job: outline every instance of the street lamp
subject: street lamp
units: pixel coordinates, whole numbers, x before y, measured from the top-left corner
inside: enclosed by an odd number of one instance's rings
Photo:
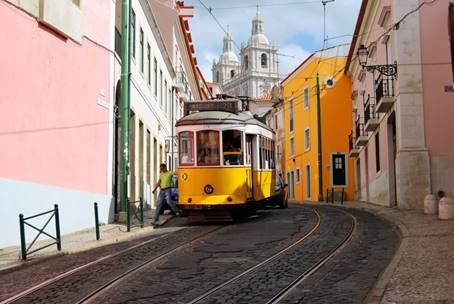
[[[384,65],[367,65],[367,59],[369,55],[369,52],[367,48],[362,44],[361,44],[357,51],[357,55],[360,65],[368,71],[370,72],[377,71],[381,74],[389,77],[394,76],[396,76],[397,72],[397,63]]]

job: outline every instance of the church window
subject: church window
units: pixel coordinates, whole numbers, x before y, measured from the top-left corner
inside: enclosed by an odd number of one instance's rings
[[[245,70],[248,70],[248,56],[246,56],[248,55],[244,56],[244,62]]]
[[[219,83],[219,71],[216,71],[216,82]]]
[[[230,73],[232,79],[235,75],[235,70],[231,70]]]
[[[264,52],[261,56],[261,67],[263,68],[267,68],[267,56]]]

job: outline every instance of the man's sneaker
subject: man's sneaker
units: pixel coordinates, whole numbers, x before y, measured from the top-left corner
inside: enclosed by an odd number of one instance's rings
[[[151,220],[150,224],[155,227],[158,226],[159,226],[159,221],[157,221],[153,219],[154,220]]]

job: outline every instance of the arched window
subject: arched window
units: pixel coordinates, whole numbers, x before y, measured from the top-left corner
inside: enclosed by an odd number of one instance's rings
[[[263,68],[267,68],[267,56],[264,52],[261,56],[261,67]]]
[[[235,75],[235,70],[231,70],[230,73],[231,78],[233,78]]]
[[[216,71],[216,82],[219,83],[219,71]]]
[[[244,57],[244,62],[245,70],[248,70],[248,57],[246,54]]]

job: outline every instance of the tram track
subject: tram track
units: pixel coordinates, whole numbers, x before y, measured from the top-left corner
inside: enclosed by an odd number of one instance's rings
[[[351,229],[342,241],[325,256],[312,266],[303,273],[297,278],[289,285],[278,294],[274,296],[271,300],[270,300],[265,304],[273,304],[278,303],[289,294],[298,286],[312,274],[322,267],[324,265],[335,255],[344,247],[349,243],[352,238],[357,225],[357,222],[355,217],[349,213],[342,211],[347,214],[352,218],[352,224]]]
[[[313,209],[313,210],[317,217],[317,221],[314,227],[298,240],[292,244],[281,250],[269,258],[254,266],[236,276],[225,282],[213,288],[197,298],[187,303],[188,304],[192,304],[199,303],[217,291],[236,281],[241,278],[258,270],[269,263],[279,258],[279,257],[295,247],[298,246],[308,238],[314,234],[319,228],[321,223],[321,219],[320,215],[317,210]]]
[[[295,275],[291,282],[273,293],[266,295],[257,290],[254,290],[252,286],[256,286],[261,283],[250,283],[253,282],[260,282],[260,276],[262,271],[265,275],[271,271],[267,267],[279,268],[281,258],[286,265],[290,263],[284,260],[291,260],[291,257],[286,255],[298,249],[299,246],[304,246],[304,242],[316,234],[320,227],[321,223],[321,216],[315,208],[313,210],[317,215],[317,223],[308,233],[293,244],[273,255],[273,256],[223,283],[213,288],[196,298],[186,303],[188,304],[205,303],[234,303],[247,300],[251,303],[277,303],[283,299],[305,280],[309,277],[324,265],[344,247],[349,243],[353,236],[356,228],[356,220],[354,216],[345,211],[339,211],[347,216],[351,219],[349,226],[344,221],[343,225],[348,230],[341,240],[328,249],[328,251],[323,254],[321,259],[313,259],[316,261],[311,261],[309,265],[305,265],[304,271]],[[249,294],[249,299],[245,298],[245,289]],[[335,212],[339,212],[337,208]],[[301,255],[300,251],[297,255]]]
[[[21,303],[61,303],[62,299],[50,296],[63,293],[54,291],[60,289],[67,293],[71,293],[69,289],[61,289],[59,285],[64,281],[70,281],[70,285],[81,283],[81,278],[86,274],[95,273],[97,278],[102,277],[102,272],[106,273],[110,266],[125,259],[134,260],[130,255],[141,255],[159,247],[166,247],[166,245],[159,246],[159,241],[165,242],[165,238],[170,236],[166,234],[150,240],[140,243],[116,253],[103,257],[63,273],[53,278],[32,287],[9,298],[0,302],[0,304]],[[110,280],[101,284],[96,289],[82,295],[78,294],[82,288],[78,287],[75,291],[77,299],[74,299],[74,294],[69,302],[67,297],[62,301],[74,303],[85,303],[127,276],[151,264],[158,262],[162,259],[207,237],[228,226],[216,226],[208,228],[207,227],[186,229],[182,231],[190,234],[183,237],[179,234],[180,238],[190,237],[189,241],[184,241],[179,244],[166,249],[157,254],[152,254],[152,256],[144,259],[132,267],[129,264],[123,271],[111,276]],[[191,233],[195,230],[202,230],[200,234],[191,237]],[[85,280],[86,284],[89,279]],[[72,283],[70,279],[74,279]]]

